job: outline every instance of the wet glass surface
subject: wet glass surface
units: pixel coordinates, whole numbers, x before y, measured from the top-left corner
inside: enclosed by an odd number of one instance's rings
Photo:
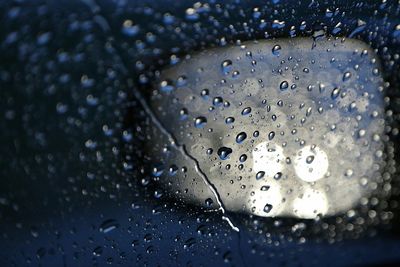
[[[0,266],[231,266],[353,266],[398,265],[400,247],[398,213],[399,177],[398,173],[400,30],[400,5],[394,1],[279,1],[98,1],[1,1],[0,8],[2,25],[0,29],[1,142],[0,151],[0,208]]]

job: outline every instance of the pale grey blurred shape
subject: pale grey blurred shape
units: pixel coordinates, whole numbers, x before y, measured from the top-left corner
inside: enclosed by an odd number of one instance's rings
[[[353,209],[377,187],[383,164],[382,153],[384,146],[382,139],[384,124],[383,80],[380,74],[380,67],[373,50],[364,43],[353,39],[324,39],[316,41],[310,38],[263,40],[219,48],[208,49],[187,57],[182,62],[163,71],[151,97],[151,106],[162,125],[176,138],[199,163],[201,169],[217,190],[227,211],[242,212],[266,217],[275,216],[306,218],[314,218],[318,215],[333,215]],[[166,137],[154,127],[149,130],[150,142],[145,145],[148,155],[157,166],[162,165],[163,171],[157,174],[161,186],[172,196],[186,202],[204,206],[213,199],[213,208],[218,208],[216,200],[206,184],[190,162],[180,152],[169,145]],[[227,160],[221,160],[217,153],[220,147],[232,148],[232,152]],[[207,121],[200,129],[194,126],[197,117],[205,117]],[[236,141],[236,136],[243,131],[248,136],[240,145]],[[220,97],[230,105],[212,103],[215,97]],[[232,62],[231,67],[222,68],[221,64],[228,59]],[[175,165],[179,168],[173,176],[167,169]],[[242,116],[242,110],[251,106],[251,113]],[[234,117],[235,121],[229,125],[224,122],[229,117]],[[243,164],[239,160],[242,154],[247,154],[247,159]],[[208,97],[201,96],[203,89],[209,89]],[[288,81],[288,88],[281,90],[281,84]],[[262,179],[256,179],[257,172],[264,172]],[[206,152],[210,147],[214,151],[210,156]],[[259,131],[259,137],[253,137],[254,131]],[[166,153],[164,148],[169,146],[170,151]],[[270,141],[272,131],[276,134]],[[187,169],[184,173],[182,167]]]

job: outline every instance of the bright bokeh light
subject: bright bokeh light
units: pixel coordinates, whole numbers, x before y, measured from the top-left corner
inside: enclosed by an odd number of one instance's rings
[[[324,177],[328,170],[329,165],[328,156],[323,150],[318,147],[306,146],[298,151],[296,156],[294,159],[294,167],[297,177],[307,182],[313,182],[318,180]]]
[[[325,193],[315,190],[311,188],[308,188],[297,198],[293,201],[293,212],[296,216],[300,218],[311,219],[315,218],[319,215],[325,215],[328,210],[328,202]]]

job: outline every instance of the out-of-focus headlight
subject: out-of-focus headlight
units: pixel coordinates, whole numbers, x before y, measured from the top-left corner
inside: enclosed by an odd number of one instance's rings
[[[380,75],[379,63],[373,51],[365,43],[350,39],[329,39],[317,40],[302,38],[248,42],[241,45],[211,49],[189,56],[179,64],[164,70],[160,75],[158,84],[151,97],[151,106],[163,129],[155,127],[149,130],[153,143],[147,143],[147,153],[153,155],[155,170],[154,174],[167,192],[184,201],[217,208],[220,203],[228,210],[264,216],[283,216],[305,218],[342,213],[354,208],[374,190],[378,187],[384,162],[382,157],[384,146],[382,138],[384,129],[383,79]],[[179,149],[169,143],[164,131],[169,132],[184,149]]]

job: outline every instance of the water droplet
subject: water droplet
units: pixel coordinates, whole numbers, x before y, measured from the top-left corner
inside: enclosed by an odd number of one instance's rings
[[[392,34],[394,38],[400,38],[400,24],[398,24],[395,28]]]
[[[266,185],[262,186],[260,190],[263,191],[268,191],[270,187],[271,186],[267,186]]]
[[[232,256],[230,251],[228,251],[224,253],[223,258],[224,262],[226,263],[230,263],[232,260]]]
[[[106,234],[114,230],[119,227],[119,225],[117,221],[113,219],[107,219],[109,220],[105,220],[100,226],[99,231]]]
[[[163,196],[163,192],[159,190],[155,190],[153,196],[154,194],[154,197],[158,199],[162,197]]]
[[[169,25],[173,24],[175,21],[175,17],[169,13],[165,13],[163,16],[163,20],[164,24]]]
[[[232,152],[233,150],[230,148],[226,147],[222,147],[218,149],[217,153],[219,156],[221,160],[226,160]]]
[[[275,45],[274,47],[273,45],[272,51],[273,55],[278,56],[280,55],[281,46],[279,45]]]
[[[257,7],[253,9],[253,18],[255,19],[259,19],[261,17],[261,13],[259,8]]]
[[[196,10],[197,9],[191,8],[187,8],[185,12],[185,16],[187,20],[195,21],[195,20],[199,19],[199,15]]]
[[[312,111],[312,107],[309,107],[306,111],[306,116],[309,117],[311,115]]]
[[[350,33],[348,37],[351,38],[352,38],[356,35],[362,32],[366,27],[366,22],[360,19],[358,19],[357,22],[357,27]]]
[[[264,207],[263,211],[266,213],[268,213],[272,210],[273,206],[270,204],[266,204]]]
[[[200,225],[197,229],[197,233],[200,235],[204,235],[208,232],[206,231],[207,229],[206,225],[202,225],[204,224]]]
[[[232,68],[232,61],[228,59],[226,60],[225,60],[221,63],[221,67],[223,74],[227,74],[231,72]]]
[[[318,30],[316,30],[314,31],[312,36],[315,41],[321,39],[325,36],[325,31],[322,29]],[[317,45],[316,44],[314,41],[313,46]]]
[[[209,90],[207,89],[203,89],[200,94],[202,96],[200,97],[207,98],[209,95]]]
[[[228,124],[230,124],[234,122],[235,121],[234,117],[228,117],[225,119],[225,123]]]
[[[271,140],[275,137],[275,133],[276,132],[272,131],[268,134],[268,139]]]
[[[185,120],[188,116],[188,110],[186,108],[182,108],[179,112],[180,118],[181,120]]]
[[[274,179],[278,180],[282,177],[282,173],[281,172],[277,172],[274,176]]]
[[[242,154],[239,158],[240,163],[241,162],[245,162],[247,159],[247,155],[246,154]]]
[[[338,22],[334,27],[332,30],[332,34],[336,35],[337,34],[341,32],[342,30],[341,25],[342,27],[342,23],[340,22]]]
[[[274,20],[272,23],[272,28],[275,29],[283,29],[281,28],[285,27],[285,21]]]
[[[353,174],[353,170],[351,169],[347,169],[345,173],[345,176],[348,177],[352,176]]]
[[[103,252],[103,248],[100,246],[99,246],[95,248],[92,253],[93,253],[94,256],[99,257],[101,256]]]
[[[241,113],[242,115],[246,115],[250,114],[252,109],[250,108],[252,107],[247,107],[243,109]]]
[[[148,243],[149,242],[153,239],[153,238],[152,234],[148,233],[150,234],[146,234],[143,239],[144,241]]]
[[[257,171],[256,178],[258,180],[262,179],[265,175],[265,172],[263,171],[259,171],[258,173]]]
[[[183,249],[187,249],[191,247],[196,243],[196,239],[194,238],[188,238],[190,239],[186,240],[183,247],[185,248]]]
[[[341,90],[339,89],[341,88],[334,88],[334,89],[331,94],[331,98],[334,100],[335,99],[339,96]]]
[[[306,158],[306,162],[307,164],[311,164],[314,160],[315,157],[312,155],[311,155]]]
[[[211,198],[207,198],[205,201],[205,205],[210,208],[213,204],[213,200]]]
[[[206,123],[207,123],[207,119],[205,117],[201,116],[199,117],[197,117],[194,122],[195,127],[198,128],[203,128]]]
[[[287,89],[289,87],[289,83],[286,81],[282,81],[280,85],[280,90],[283,91]]]
[[[240,74],[240,72],[236,70],[236,71],[233,72],[232,75],[233,78],[237,78]]]
[[[135,25],[132,24],[134,23],[130,20],[126,20],[123,22],[122,29],[122,33],[126,35],[127,36],[132,37],[138,34],[139,30],[139,26]]]
[[[160,177],[164,170],[163,166],[161,165],[156,165],[158,166],[154,166],[152,170],[152,175],[155,177]]]
[[[179,77],[178,76],[177,82],[177,86],[180,87],[181,87],[187,84],[187,77],[183,75]]]
[[[239,144],[243,142],[247,137],[247,134],[244,132],[239,133],[236,137],[236,142]]]
[[[222,97],[215,97],[213,100],[213,105],[215,106],[219,106],[223,104],[223,100]]]
[[[176,174],[178,170],[178,167],[177,166],[173,164],[173,166],[172,164],[169,168],[169,174],[172,176]]]
[[[352,75],[350,72],[345,72],[343,75],[343,79],[342,77],[343,81],[346,81],[350,79]]]
[[[174,89],[173,82],[170,80],[165,80],[160,83],[160,89],[164,92],[169,92],[173,90]]]

